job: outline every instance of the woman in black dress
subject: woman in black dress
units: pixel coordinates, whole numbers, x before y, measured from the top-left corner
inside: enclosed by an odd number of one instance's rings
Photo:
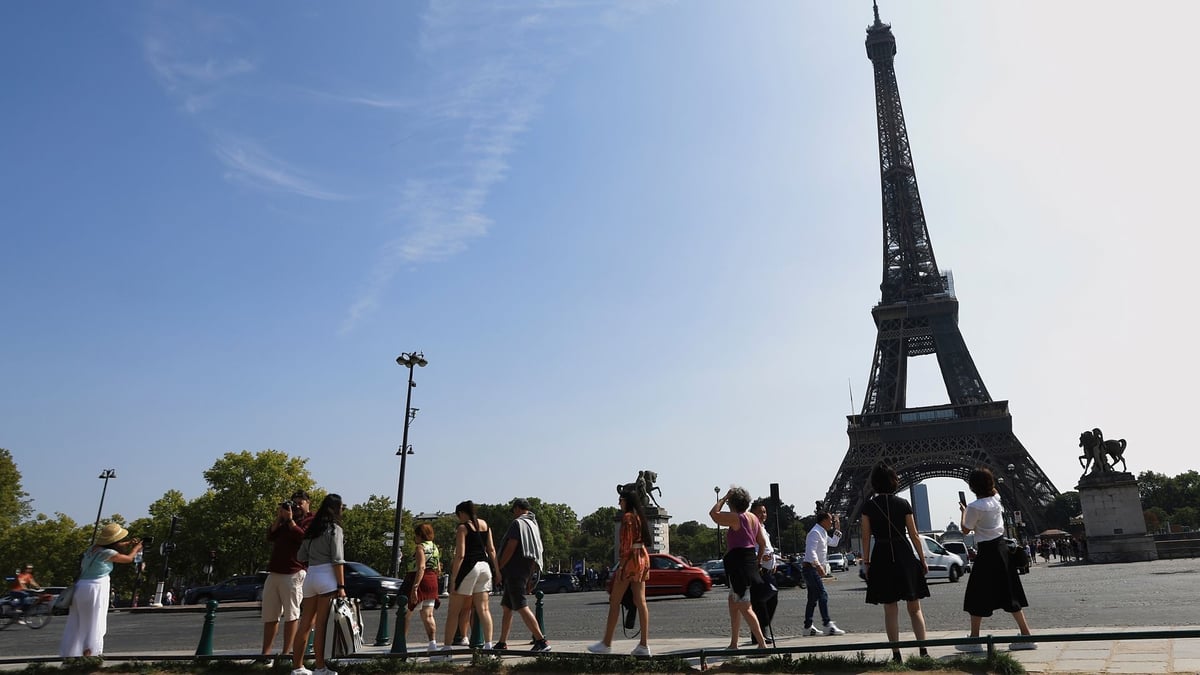
[[[894,643],[899,639],[898,600],[905,600],[916,640],[923,640],[927,637],[920,599],[930,596],[925,578],[928,568],[923,556],[914,552],[923,550],[910,504],[902,498],[894,496],[899,484],[897,473],[889,466],[880,462],[871,473],[871,485],[875,495],[865,504],[861,516],[862,545],[864,573],[867,581],[866,603],[884,604],[885,628],[889,641]],[[893,661],[902,661],[899,649],[893,647]],[[921,647],[920,656],[928,656],[927,648]],[[875,541],[871,547],[872,535]]]
[[[972,471],[967,482],[977,499],[966,505],[960,504],[961,516],[960,528],[964,535],[974,532],[978,551],[964,596],[964,609],[970,616],[970,637],[979,637],[983,618],[992,616],[994,610],[998,609],[1011,613],[1022,635],[1029,636],[1031,631],[1023,611],[1028,604],[1016,565],[1010,560],[1008,544],[1004,536],[1003,508],[992,472],[984,467]],[[1036,642],[1011,642],[1009,650],[1029,650],[1038,648]],[[983,646],[977,643],[956,645],[956,650],[968,652],[984,652]]]

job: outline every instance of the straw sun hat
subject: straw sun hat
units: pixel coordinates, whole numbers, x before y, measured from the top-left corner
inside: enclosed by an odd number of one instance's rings
[[[96,545],[102,546],[111,544],[122,540],[129,536],[129,531],[115,523],[107,523],[101,530],[95,541]]]

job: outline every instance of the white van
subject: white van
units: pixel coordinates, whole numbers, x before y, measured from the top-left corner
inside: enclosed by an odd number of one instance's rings
[[[930,536],[920,535],[924,550],[924,554],[929,570],[926,578],[945,578],[956,583],[966,569],[966,561],[958,555],[948,550]]]
[[[963,558],[949,551],[931,537],[924,535],[920,535],[924,550],[924,555],[929,569],[926,579],[933,579],[944,578],[952,583],[957,582],[966,569],[966,563]],[[865,579],[865,568],[860,566],[859,577]],[[874,537],[870,544],[874,546]],[[906,540],[911,550],[911,543]]]

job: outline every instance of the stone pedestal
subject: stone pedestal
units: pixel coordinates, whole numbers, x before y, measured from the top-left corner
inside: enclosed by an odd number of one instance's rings
[[[649,553],[670,553],[669,527],[668,522],[671,517],[665,508],[652,506],[644,509],[651,531],[653,542],[647,547]],[[614,563],[620,549],[620,523],[623,514],[619,513],[615,519],[614,532]]]
[[[1154,538],[1147,533],[1136,479],[1132,474],[1124,472],[1093,473],[1082,478],[1076,488],[1079,494],[1086,533],[1087,558],[1089,562],[1108,563],[1158,560]]]

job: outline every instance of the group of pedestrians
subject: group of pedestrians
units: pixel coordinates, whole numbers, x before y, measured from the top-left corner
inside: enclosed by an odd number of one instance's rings
[[[304,490],[296,490],[290,500],[280,503],[266,536],[271,548],[261,607],[263,624],[262,662],[268,661],[280,624],[284,626],[281,658],[292,660],[293,675],[338,675],[325,664],[325,648],[332,599],[346,597],[345,580],[344,534],[342,520],[345,506],[339,494],[327,494],[315,512],[311,511],[311,499]],[[313,635],[315,670],[309,670],[303,664],[310,631]]]
[[[927,629],[919,600],[930,595],[925,578],[928,568],[910,504],[896,495],[900,481],[893,468],[880,463],[873,469],[870,481],[874,495],[864,506],[861,517],[863,565],[867,583],[866,603],[884,605],[885,631],[889,640],[894,643],[899,639],[898,602],[904,599],[916,640],[925,640]],[[974,532],[978,551],[964,596],[964,610],[970,615],[970,637],[978,637],[983,619],[1000,609],[1013,615],[1022,636],[1031,633],[1022,609],[1028,605],[1016,566],[1010,559],[1004,533],[1002,508],[993,473],[984,467],[970,472],[968,484],[976,499],[969,504],[960,504],[960,526],[963,534]],[[959,651],[980,652],[984,647],[975,643],[958,645]],[[1034,642],[1013,642],[1010,649],[1037,649]],[[902,660],[899,648],[892,648],[893,660]],[[922,646],[919,653],[925,657],[928,651]]]
[[[867,584],[866,603],[883,605],[885,631],[892,644],[899,641],[899,601],[904,600],[916,640],[926,640],[926,626],[920,600],[930,596],[926,576],[929,571],[910,503],[896,495],[900,479],[893,468],[881,462],[870,474],[871,496],[861,513],[862,563]],[[776,592],[771,576],[776,557],[765,528],[766,507],[760,503],[751,511],[750,495],[744,488],[733,486],[709,510],[710,519],[729,530],[724,565],[730,589],[727,598],[730,626],[730,649],[737,649],[743,622],[759,650],[768,646],[762,625],[770,621],[770,604],[761,601]],[[963,608],[970,616],[970,637],[979,637],[982,620],[1000,609],[1012,615],[1022,636],[1032,634],[1022,609],[1028,605],[1015,564],[1009,558],[1004,536],[1002,507],[992,471],[981,467],[970,472],[968,484],[976,499],[961,505],[960,526],[964,535],[973,532],[979,551],[965,591]],[[588,647],[593,653],[610,653],[622,597],[630,594],[642,627],[633,655],[649,655],[648,638],[649,617],[645,601],[645,584],[649,577],[647,545],[651,543],[648,524],[637,493],[621,491],[618,498],[622,511],[618,560],[603,640]],[[824,580],[829,572],[828,549],[842,543],[838,515],[821,510],[807,536],[802,566],[807,591],[803,635],[840,635],[845,633],[832,619]],[[1010,649],[1036,649],[1036,642],[1012,642]],[[984,648],[976,643],[956,646],[959,651],[978,652]],[[819,630],[813,622],[818,610],[824,627]],[[892,648],[894,661],[903,660],[899,648]],[[753,608],[756,604],[769,615],[760,617]],[[920,647],[920,656],[928,656],[927,648]]]
[[[434,611],[440,602],[438,584],[443,568],[441,552],[434,540],[434,530],[427,522],[414,526],[415,542],[408,567],[406,623],[410,614],[419,614],[427,636],[432,660],[449,659],[448,654],[437,653],[465,644],[471,613],[476,614],[485,637],[485,649],[505,649],[514,613],[520,616],[534,637],[533,652],[551,650],[525,598],[533,571],[542,567],[542,548],[540,531],[527,499],[517,498],[511,504],[514,519],[497,554],[488,524],[477,517],[475,504],[469,500],[456,505],[455,554],[451,564],[450,599],[443,645],[438,643]],[[292,675],[337,675],[325,665],[325,644],[332,598],[345,598],[344,536],[340,522],[344,508],[340,495],[329,494],[315,513],[309,512],[310,498],[304,491],[297,491],[288,502],[282,504],[266,536],[273,546],[263,593],[263,661],[269,658],[281,622],[284,627],[282,658],[292,658]],[[488,601],[492,584],[504,582],[500,642],[491,643],[493,627]],[[309,632],[313,632],[314,669],[310,671],[303,664]]]

